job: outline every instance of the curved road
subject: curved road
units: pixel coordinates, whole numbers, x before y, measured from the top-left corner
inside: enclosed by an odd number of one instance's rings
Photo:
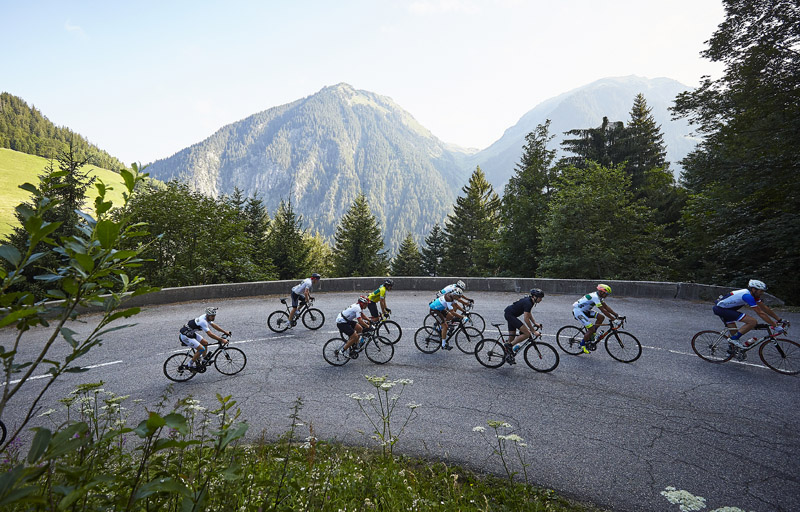
[[[367,443],[359,432],[369,426],[348,393],[373,391],[364,374],[414,379],[406,389],[401,402],[420,402],[419,414],[395,448],[400,452],[439,459],[497,473],[503,469],[473,427],[492,419],[507,421],[528,444],[529,474],[536,484],[619,511],[677,511],[660,493],[669,485],[706,498],[708,510],[728,505],[755,511],[800,511],[800,378],[780,375],[762,366],[754,351],[744,363],[709,364],[693,354],[689,342],[694,331],[722,327],[706,303],[613,297],[608,301],[616,311],[629,317],[626,327],[645,345],[641,359],[632,364],[617,363],[602,348],[588,356],[569,356],[560,351],[561,365],[549,375],[531,371],[520,358],[519,364],[490,371],[456,349],[426,356],[413,345],[413,334],[427,310],[428,294],[397,290],[386,297],[405,333],[390,364],[379,366],[362,357],[338,368],[326,364],[321,355],[322,344],[335,334],[334,316],[356,298],[353,293],[318,293],[316,304],[326,315],[326,324],[316,333],[300,327],[283,334],[273,334],[264,327],[267,314],[281,306],[277,296],[216,301],[219,324],[233,331],[235,344],[246,352],[249,364],[241,374],[227,378],[212,369],[174,388],[173,399],[191,394],[207,406],[214,406],[216,393],[233,395],[251,427],[247,436],[254,441],[264,432],[272,439],[288,430],[290,409],[298,396],[305,402],[301,417],[313,423],[316,436],[351,443]],[[57,401],[81,382],[106,381],[105,389],[154,404],[169,385],[160,368],[168,355],[180,348],[176,340],[178,327],[204,310],[205,303],[186,303],[146,308],[132,320],[139,326],[108,334],[103,345],[82,358],[90,372],[68,375],[51,388],[42,407],[59,409]],[[537,321],[544,324],[545,340],[556,346],[554,335],[560,326],[575,323],[570,314],[574,296],[548,295],[534,311]],[[503,308],[518,297],[517,293],[470,293],[488,324],[501,321]],[[4,413],[4,422],[13,424],[42,380],[33,382]],[[69,327],[84,333],[93,323],[90,314]],[[27,335],[22,353],[35,347],[38,329]],[[0,330],[0,344],[9,346],[13,331]],[[787,313],[785,317],[800,329],[800,313]]]

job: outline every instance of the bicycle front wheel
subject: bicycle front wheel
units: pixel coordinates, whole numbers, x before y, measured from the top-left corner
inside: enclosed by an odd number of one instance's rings
[[[6,438],[7,432],[5,424],[1,421],[0,422],[0,446],[2,446]]]
[[[365,347],[365,354],[369,360],[377,364],[384,364],[390,361],[394,354],[394,346],[389,340],[381,336],[376,336],[370,339]]]
[[[430,354],[435,352],[441,348],[441,335],[434,327],[424,326],[417,330],[414,337],[415,343],[418,349],[424,353]]]
[[[477,313],[471,312],[466,314],[463,323],[467,326],[473,327],[483,333],[485,329],[485,321],[483,317]]]
[[[762,343],[759,349],[759,355],[762,361],[771,369],[779,373],[787,375],[794,375],[800,373],[800,344],[787,339],[776,339]]]
[[[457,347],[465,354],[474,354],[476,345],[482,338],[482,335],[481,331],[474,327],[463,327],[455,334],[455,342]]]
[[[713,331],[709,330],[699,332],[692,338],[691,345],[695,353],[701,358],[709,362],[716,363],[723,363],[731,359],[734,356],[729,351],[729,339],[718,331]]]
[[[347,363],[350,359],[346,353],[340,349],[347,343],[339,338],[332,338],[326,342],[323,348],[323,357],[328,363],[334,366],[341,366]]]
[[[189,364],[191,360],[191,353],[182,353],[180,354],[175,354],[167,358],[163,366],[164,375],[170,380],[177,382],[186,382],[196,374],[189,369]]]
[[[267,322],[268,328],[274,332],[279,333],[286,331],[290,326],[288,313],[284,311],[276,311],[269,315]]]
[[[323,312],[321,310],[314,308],[309,308],[302,316],[302,321],[305,326],[306,327],[311,330],[316,330],[322,327],[324,323],[325,319]]]
[[[569,325],[563,327],[558,331],[556,336],[559,347],[566,353],[572,355],[578,355],[582,353],[580,345],[581,342],[585,333],[585,329],[570,325]]]
[[[616,331],[606,336],[605,345],[606,350],[611,357],[618,361],[628,363],[636,361],[640,356],[642,352],[642,348],[640,343],[636,337],[629,333],[621,331]]]
[[[547,343],[543,342],[532,342],[525,348],[524,355],[525,361],[530,368],[538,372],[546,373],[552,371],[558,366],[560,359],[558,353],[554,347]]]
[[[505,350],[503,346],[499,341],[491,339],[482,339],[475,345],[475,354],[476,358],[480,364],[488,368],[498,368],[504,364],[506,356]]]
[[[400,339],[402,335],[402,330],[399,324],[394,321],[388,320],[380,323],[378,329],[377,334],[391,344],[396,344]]]
[[[223,347],[218,350],[214,359],[215,368],[221,373],[225,375],[234,375],[240,372],[246,366],[247,360],[245,353],[240,349],[233,347]]]

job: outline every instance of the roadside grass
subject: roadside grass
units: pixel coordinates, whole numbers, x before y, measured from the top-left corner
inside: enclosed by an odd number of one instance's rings
[[[10,234],[17,223],[15,212],[15,207],[29,198],[30,194],[18,187],[27,181],[38,186],[38,177],[44,170],[49,163],[48,159],[0,147],[0,237]],[[88,171],[90,176],[96,176],[107,185],[114,188],[107,196],[115,205],[122,203],[122,179],[120,175],[112,171],[89,165],[82,169]],[[87,197],[90,205],[97,191],[93,185],[87,191]]]

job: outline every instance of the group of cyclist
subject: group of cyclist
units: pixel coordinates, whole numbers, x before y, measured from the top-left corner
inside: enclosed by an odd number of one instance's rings
[[[762,281],[751,279],[747,288],[733,291],[717,300],[712,309],[732,333],[729,339],[731,352],[749,346],[753,341],[743,341],[741,337],[758,325],[756,319],[740,311],[743,306],[748,306],[769,325],[773,336],[784,333],[783,325],[788,325],[760,299],[767,288]],[[348,339],[340,351],[345,352],[354,346],[362,332],[381,319],[390,317],[391,311],[386,305],[386,293],[393,288],[393,280],[387,278],[379,287],[369,294],[360,296],[357,301],[339,313],[336,318],[336,326]],[[573,317],[586,328],[580,347],[585,354],[591,353],[586,344],[594,341],[597,328],[608,318],[610,322],[622,318],[604,300],[613,292],[608,284],[597,284],[596,290],[581,297],[573,305]],[[541,324],[536,323],[531,310],[544,299],[545,294],[540,288],[532,288],[528,294],[506,307],[504,313],[509,335],[505,342],[508,353],[513,355],[516,347],[530,337],[540,335]],[[430,312],[438,321],[443,350],[451,350],[446,333],[451,324],[460,322],[474,301],[465,295],[466,284],[460,280],[440,290],[429,304]],[[199,317],[191,320],[181,328],[179,336],[182,343],[195,349],[190,369],[196,368],[200,357],[206,350],[208,343],[203,334],[224,345],[227,340],[215,334],[212,328],[229,337],[231,333],[214,323],[218,308],[210,307]],[[296,312],[300,303],[310,301],[312,286],[322,278],[319,273],[313,273],[291,289],[292,308],[290,315],[291,326],[296,326]],[[513,356],[508,360],[513,364]],[[737,327],[737,321],[743,325]]]

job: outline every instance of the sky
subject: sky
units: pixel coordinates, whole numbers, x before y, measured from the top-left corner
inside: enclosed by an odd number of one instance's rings
[[[485,149],[540,102],[605,77],[635,75],[651,78],[668,77],[695,88],[703,75],[720,76],[723,68],[699,55],[725,15],[721,0],[377,0],[147,1],[0,0],[0,90],[20,97],[58,125],[68,127],[127,164],[153,162],[203,140],[222,127],[256,113],[312,95],[324,87],[341,83],[390,97],[441,140],[467,148]]]

